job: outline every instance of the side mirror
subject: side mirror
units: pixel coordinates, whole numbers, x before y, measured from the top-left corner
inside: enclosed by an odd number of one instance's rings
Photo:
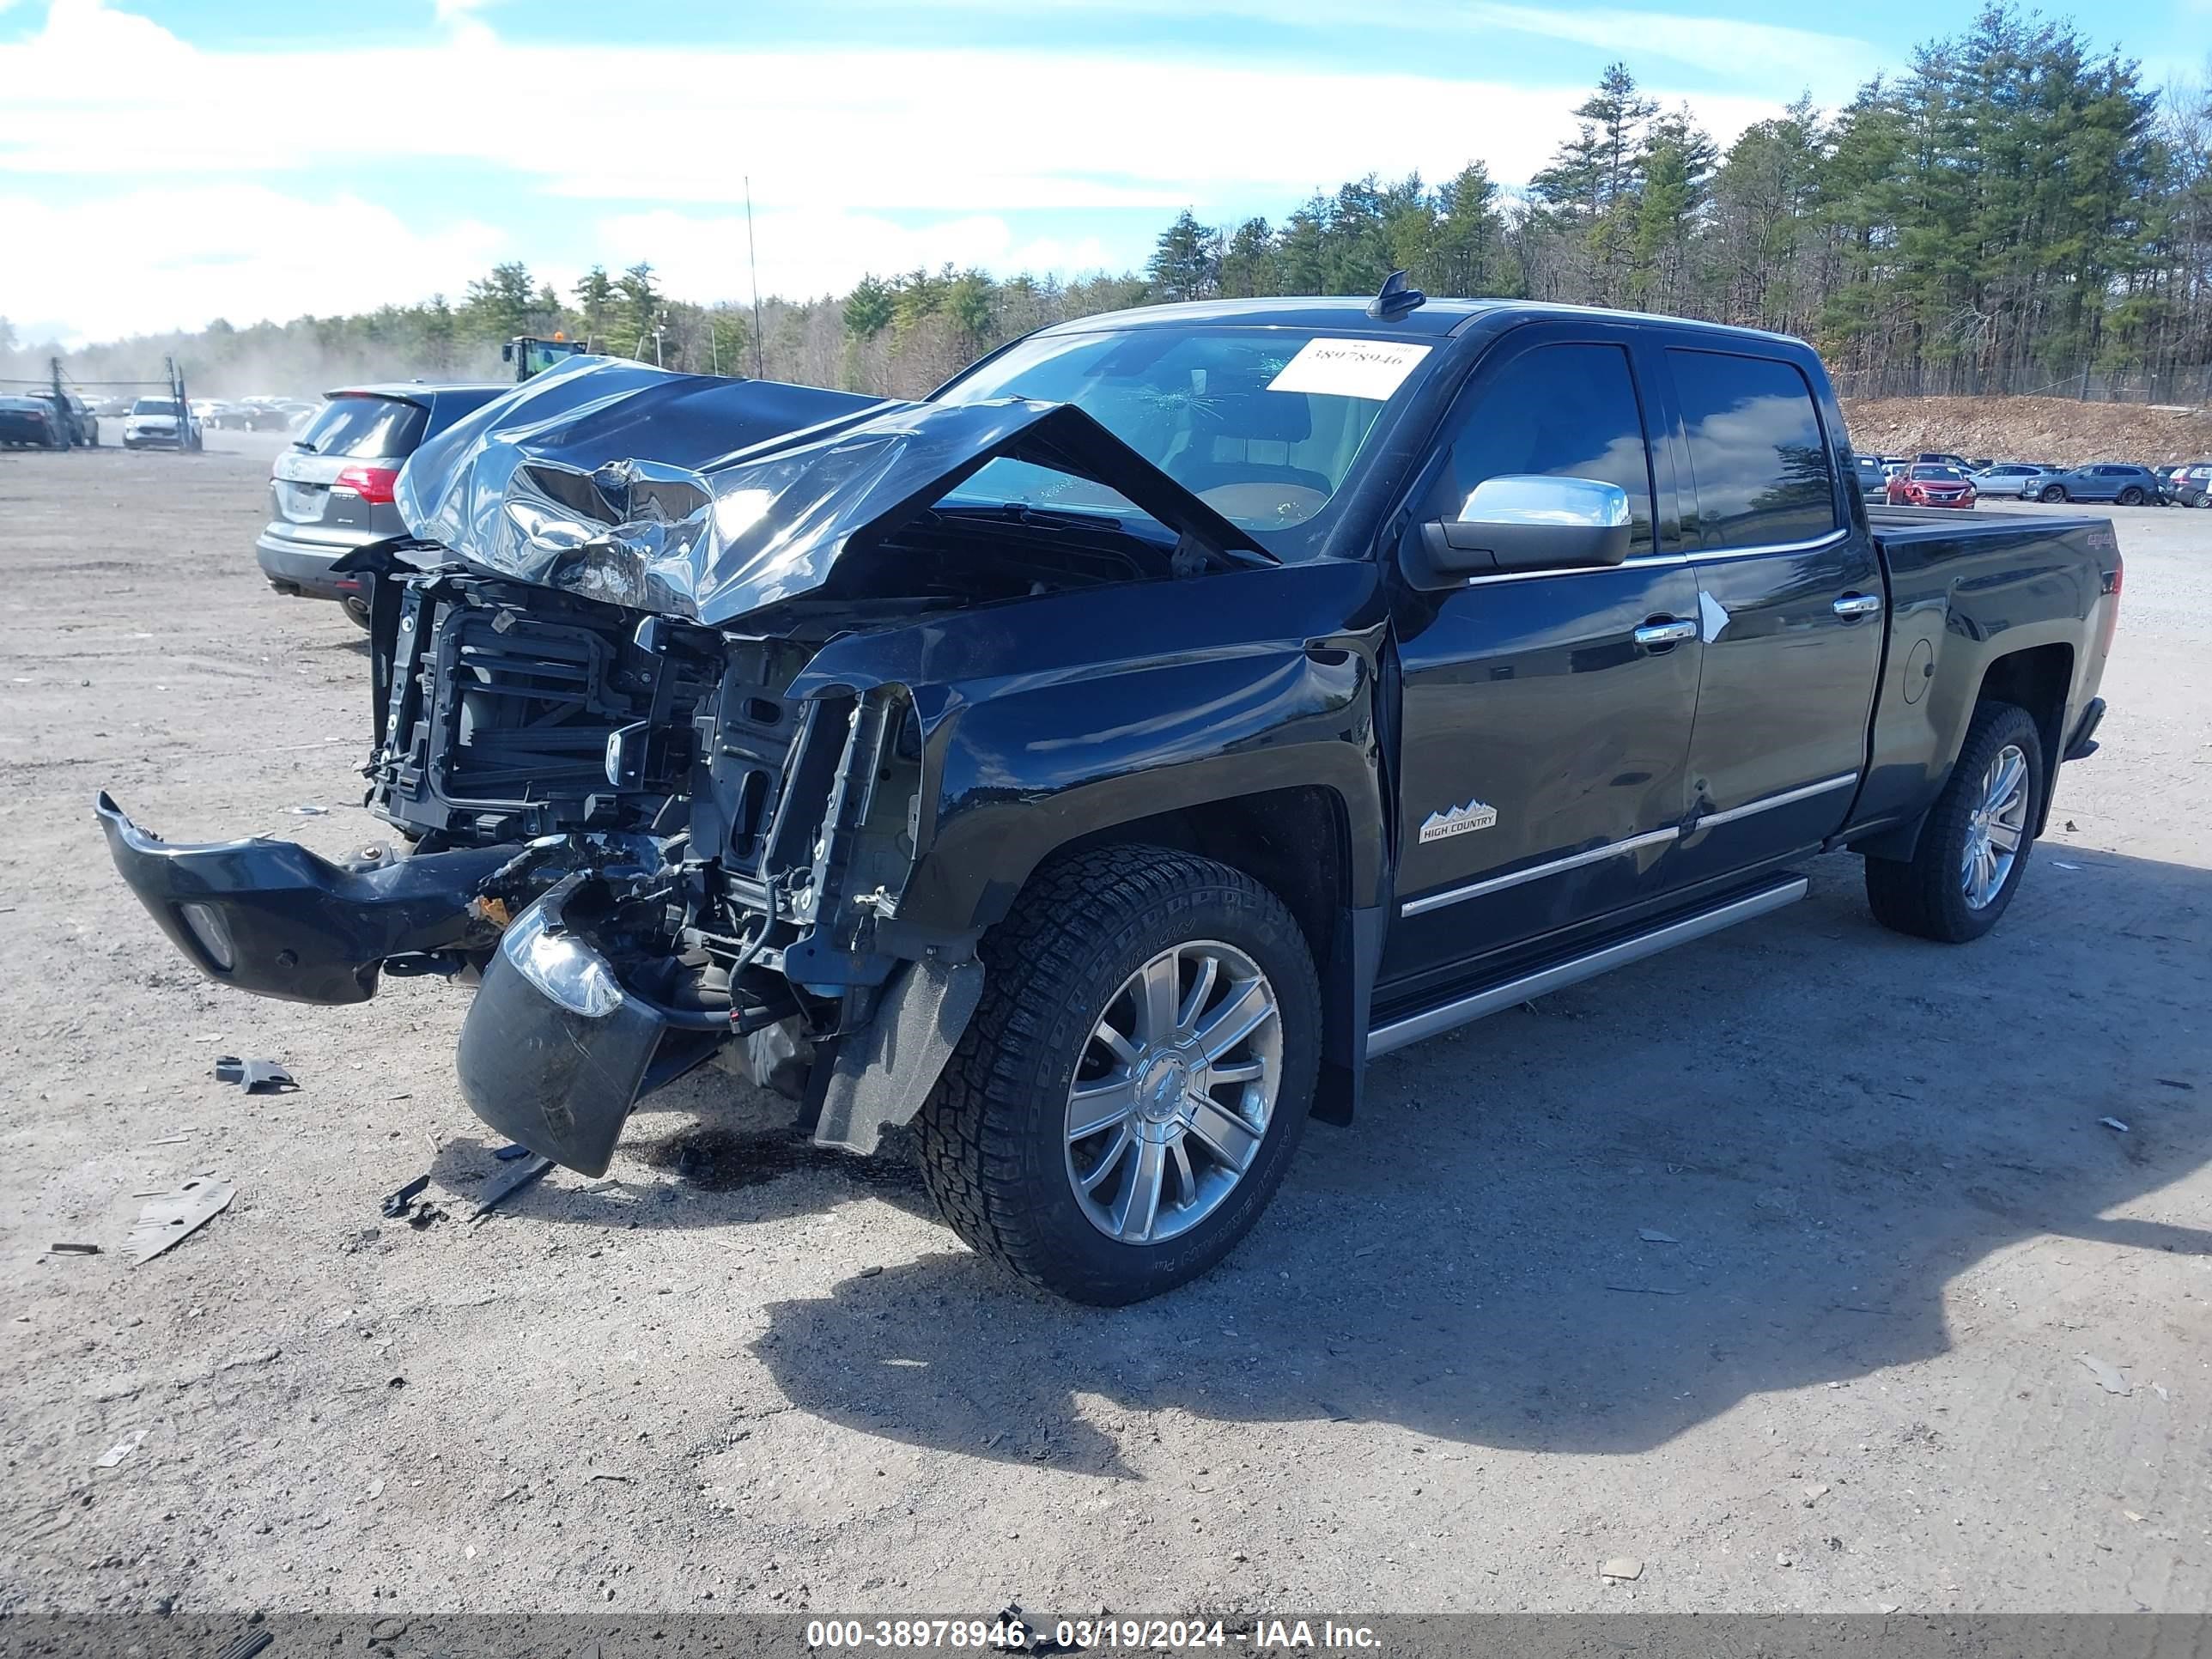
[[[1409,580],[1418,588],[1437,589],[1455,586],[1469,576],[1501,572],[1583,568],[1620,565],[1627,558],[1632,532],[1629,501],[1624,489],[1610,483],[1571,477],[1510,475],[1486,479],[1475,487],[1457,519],[1425,523],[1405,545],[1402,561]]]
[[[511,340],[503,343],[501,349],[501,362],[511,363],[514,361],[514,343]]]

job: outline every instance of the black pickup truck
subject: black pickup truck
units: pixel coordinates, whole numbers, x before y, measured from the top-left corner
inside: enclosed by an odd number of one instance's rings
[[[584,358],[535,378],[423,445],[398,488],[408,536],[349,556],[374,586],[372,806],[410,846],[332,864],[288,842],[167,845],[101,796],[97,809],[118,869],[172,940],[215,979],[262,994],[337,1005],[369,998],[386,970],[477,983],[458,1052],[462,1091],[488,1123],[569,1168],[600,1174],[639,1096],[709,1060],[792,1095],[817,1139],[864,1153],[908,1123],[932,1192],[960,1236],[1036,1283],[1091,1303],[1133,1301],[1203,1272],[1254,1224],[1312,1115],[1348,1122],[1374,1056],[1796,900],[1807,856],[1855,848],[1878,921],[1926,939],[1975,939],[2008,908],[2050,810],[2058,763],[2091,752],[2123,573],[2110,525],[2086,518],[1869,512],[1826,376],[1802,343],[1712,325],[1514,302],[1428,301],[1394,282],[1375,300],[1273,300],[1164,307],[1060,324],[1006,346],[918,404]]]

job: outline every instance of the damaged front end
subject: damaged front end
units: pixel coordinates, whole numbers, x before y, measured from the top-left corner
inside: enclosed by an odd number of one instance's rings
[[[256,994],[334,1004],[366,1000],[386,971],[481,980],[459,1045],[459,1078],[472,1109],[513,1139],[588,1176],[602,1174],[636,1099],[710,1060],[799,1097],[817,1139],[866,1152],[925,1099],[981,997],[975,928],[904,921],[900,906],[930,838],[939,785],[931,735],[958,710],[914,673],[915,638],[945,613],[1085,587],[1266,561],[1254,543],[1073,408],[1030,404],[908,404],[583,361],[532,380],[422,447],[401,479],[400,502],[414,536],[351,555],[347,565],[372,582],[374,748],[366,803],[410,844],[404,857],[374,850],[341,866],[286,842],[172,847],[134,825],[106,794],[97,808],[119,871],[173,941],[210,976]],[[1054,470],[1139,504],[1142,531],[1105,518],[946,504],[945,494],[995,459]],[[884,672],[817,672],[823,650],[879,635]]]

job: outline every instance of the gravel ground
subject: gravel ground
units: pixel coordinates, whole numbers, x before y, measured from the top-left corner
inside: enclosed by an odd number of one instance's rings
[[[745,1609],[964,1613],[1302,1609],[2191,1610],[2212,1599],[2212,1376],[2207,1376],[2212,1073],[2205,969],[2212,957],[2212,514],[2121,513],[2130,568],[2102,755],[2065,773],[2051,834],[2001,932],[1964,950],[1905,941],[1869,921],[1853,858],[1818,860],[1808,902],[1381,1062],[1356,1127],[1316,1126],[1268,1218],[1223,1270],[1164,1302],[1107,1313],[1047,1302],[994,1273],[932,1219],[910,1167],[796,1146],[763,1104],[702,1085],[649,1101],[604,1182],[558,1172],[476,1226],[461,1218],[496,1164],[453,1082],[459,994],[405,980],[358,1009],[310,1010],[222,993],[179,961],[116,880],[88,811],[100,787],[173,839],[283,834],[331,853],[379,832],[356,805],[368,716],[362,639],[333,607],[276,597],[252,568],[268,446],[223,455],[0,454],[0,1404],[9,1500],[0,1507],[0,1609]],[[238,1184],[229,1211],[147,1266],[118,1254],[143,1194],[210,1169]],[[301,1089],[251,1099],[210,1077],[218,1053],[281,1058]],[[419,1231],[380,1217],[378,1198],[425,1170],[448,1218]],[[1642,1577],[1609,1583],[1599,1565],[1626,1556]]]

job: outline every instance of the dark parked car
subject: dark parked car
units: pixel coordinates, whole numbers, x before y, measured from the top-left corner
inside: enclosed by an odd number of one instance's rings
[[[271,518],[256,541],[258,563],[273,588],[294,596],[338,601],[356,624],[368,627],[371,578],[360,572],[332,574],[331,563],[358,547],[402,533],[405,528],[393,498],[399,470],[422,441],[512,387],[495,385],[428,385],[411,382],[334,390],[319,415],[274,463],[270,487]]]
[[[1887,505],[1962,508],[1972,508],[1977,503],[1976,486],[1965,472],[1952,465],[1915,464],[1888,481],[1886,495]]]
[[[75,422],[50,394],[0,395],[0,444],[65,449],[74,441]]]
[[[2212,507],[2212,461],[2199,461],[2179,465],[2168,479],[2166,487],[2166,498],[2170,504],[2196,508]]]
[[[2159,479],[2148,467],[2122,464],[2095,464],[2063,471],[2041,480],[2037,498],[2045,502],[2072,501],[2103,501],[2130,506],[2160,502],[2162,498]]]
[[[289,842],[175,844],[142,831],[105,795],[97,809],[120,874],[188,959],[236,989],[327,1005],[368,1000],[384,971],[480,978],[459,1042],[459,1087],[497,1130],[580,1171],[604,1172],[637,1097],[712,1060],[794,1092],[816,1139],[863,1153],[910,1121],[929,1191],[963,1239],[1035,1283],[1091,1303],[1134,1301],[1200,1273],[1244,1236],[1281,1180],[1310,1115],[1349,1122],[1370,1059],[1794,902],[1811,855],[1856,848],[1875,916],[1900,932],[1956,943],[1986,934],[2017,894],[2063,761],[2091,753],[2123,574],[2111,525],[2083,517],[1934,518],[1863,503],[1840,411],[1814,351],[1771,333],[1514,301],[1429,301],[1394,285],[1376,297],[1170,305],[1063,323],[996,351],[919,404],[590,359],[544,374],[418,448],[398,483],[409,539],[352,555],[374,586],[368,804],[413,845],[333,864]],[[1639,983],[1681,1020],[1714,1019],[1691,974]]]
[[[1852,458],[1856,481],[1862,495],[1868,499],[1885,499],[1888,481],[1888,473],[1880,456],[1859,453]]]

